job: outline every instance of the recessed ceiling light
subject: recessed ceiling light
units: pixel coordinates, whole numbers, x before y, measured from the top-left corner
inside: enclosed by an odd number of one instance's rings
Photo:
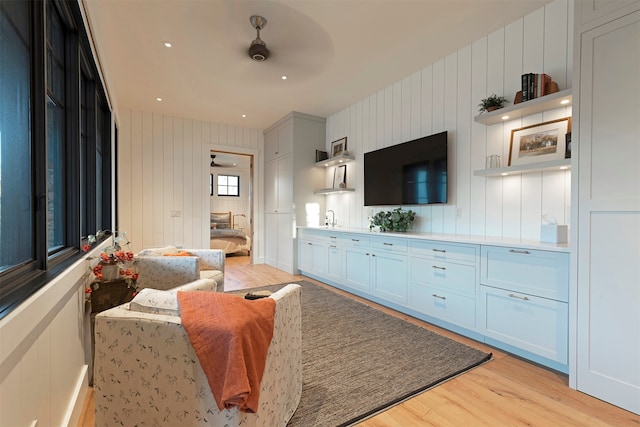
[[[287,80],[288,77],[286,75],[282,75],[281,78],[283,80]]]
[[[162,98],[158,97],[157,96],[156,101],[161,102],[162,100]]]
[[[247,117],[246,114],[242,114],[241,116],[242,118],[246,118]]]
[[[164,46],[168,48],[172,47],[172,43],[167,41],[168,42],[164,42]]]

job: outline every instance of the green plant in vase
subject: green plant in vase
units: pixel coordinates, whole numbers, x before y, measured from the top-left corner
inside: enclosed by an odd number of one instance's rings
[[[493,111],[504,107],[507,101],[506,97],[498,96],[496,94],[492,94],[492,95],[486,98],[481,100],[480,104],[478,105],[480,113]]]
[[[410,229],[414,222],[416,213],[411,210],[404,211],[402,208],[397,208],[390,211],[382,211],[375,214],[370,220],[370,229],[372,229],[376,226],[380,227],[380,231],[396,231],[405,232]]]

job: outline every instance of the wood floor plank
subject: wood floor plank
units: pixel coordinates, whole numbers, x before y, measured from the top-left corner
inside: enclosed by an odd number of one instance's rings
[[[274,268],[261,264],[257,265],[249,264],[249,257],[227,257],[225,275],[225,290],[247,289],[267,285],[308,280],[370,305],[415,324],[481,350],[494,353],[493,360],[449,381],[359,423],[358,427],[401,427],[424,426],[452,427],[465,426],[541,426],[640,427],[640,416],[631,413],[569,388],[567,376],[526,361],[494,348],[354,296],[303,276],[290,275]],[[93,427],[93,390],[89,389],[86,397],[82,416],[78,427]]]

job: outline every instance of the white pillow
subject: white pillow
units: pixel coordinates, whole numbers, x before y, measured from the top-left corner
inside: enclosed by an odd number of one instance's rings
[[[137,254],[139,256],[163,256],[166,254],[176,253],[180,251],[178,248],[172,245],[168,245],[168,246],[152,248],[144,249]]]
[[[133,311],[156,314],[179,316],[179,311],[177,299],[175,293],[149,288],[144,288],[136,295],[130,303],[129,310]]]

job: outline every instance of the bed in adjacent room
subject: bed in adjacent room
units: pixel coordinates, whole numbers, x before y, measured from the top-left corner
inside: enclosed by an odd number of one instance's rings
[[[210,215],[210,248],[223,250],[227,254],[231,254],[245,251],[250,255],[251,242],[250,237],[241,229],[234,228],[232,212],[217,213],[213,212]]]

